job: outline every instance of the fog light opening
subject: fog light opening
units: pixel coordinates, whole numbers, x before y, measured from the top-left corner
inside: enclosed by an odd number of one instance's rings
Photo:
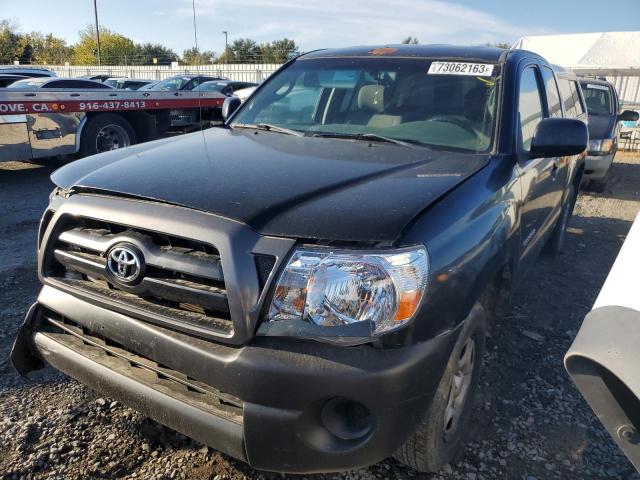
[[[361,403],[340,397],[336,397],[328,401],[323,407],[321,413],[321,420],[325,428],[333,435],[338,438],[346,441],[351,440],[358,440],[370,434],[373,429],[373,417],[369,409]]]

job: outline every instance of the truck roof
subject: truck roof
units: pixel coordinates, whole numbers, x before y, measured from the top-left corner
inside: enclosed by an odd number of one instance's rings
[[[503,62],[509,53],[516,51],[496,47],[480,46],[458,46],[441,44],[419,45],[396,44],[390,45],[357,46],[344,48],[316,50],[302,56],[301,59],[332,57],[371,57],[376,56],[426,58],[471,59],[492,62]]]

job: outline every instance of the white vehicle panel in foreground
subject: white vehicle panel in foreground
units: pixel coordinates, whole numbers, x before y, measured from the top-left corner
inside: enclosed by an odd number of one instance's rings
[[[636,468],[640,469],[640,216],[638,215],[592,309],[586,317],[573,343],[565,357],[565,366],[572,379],[599,419]]]

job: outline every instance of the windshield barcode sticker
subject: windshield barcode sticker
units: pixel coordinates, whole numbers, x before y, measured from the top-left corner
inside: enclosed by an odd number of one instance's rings
[[[608,91],[609,89],[608,87],[604,85],[592,84],[587,84],[587,88],[590,89],[595,89],[604,91]]]
[[[495,66],[492,64],[458,62],[432,62],[428,70],[428,74],[466,75],[475,76],[491,76]]]

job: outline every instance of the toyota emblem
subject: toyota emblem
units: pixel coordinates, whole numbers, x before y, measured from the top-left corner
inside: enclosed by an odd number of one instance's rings
[[[109,273],[118,281],[125,284],[132,284],[141,278],[144,264],[141,252],[136,247],[125,245],[117,245],[109,251],[107,257],[107,268]]]

